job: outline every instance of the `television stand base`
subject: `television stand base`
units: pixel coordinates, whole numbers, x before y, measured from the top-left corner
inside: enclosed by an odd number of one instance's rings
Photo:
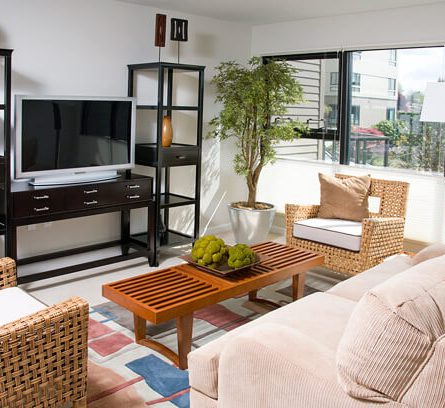
[[[83,173],[77,173],[54,176],[42,177],[36,178],[28,182],[30,185],[37,186],[65,185],[70,184],[80,184],[116,179],[121,176],[116,171],[110,170],[112,171],[102,171]]]

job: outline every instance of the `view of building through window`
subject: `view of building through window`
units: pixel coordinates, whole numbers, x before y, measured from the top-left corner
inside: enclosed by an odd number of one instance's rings
[[[443,79],[444,47],[439,47],[389,50],[362,51],[360,60],[353,60],[352,85],[354,90],[354,77],[360,76],[360,89],[352,94],[352,101],[350,109],[351,120],[350,141],[350,161],[355,163],[411,169],[443,173],[443,168],[445,132],[440,133],[440,125],[436,123],[423,123],[419,121],[425,89],[427,82],[436,82]],[[357,108],[361,114],[357,116]]]
[[[277,154],[284,157],[289,156],[332,161],[337,160],[338,150],[337,116],[338,110],[339,70],[339,61],[336,55],[328,57],[288,60],[297,70],[296,78],[302,87],[304,95],[304,102],[296,106],[289,106],[286,116],[307,123],[312,131],[310,137],[287,143],[283,142],[276,146]]]
[[[277,147],[278,155],[296,155],[302,157],[339,162],[339,137],[337,129],[338,118],[349,116],[350,129],[344,137],[349,137],[349,162],[353,163],[411,169],[422,171],[443,173],[445,154],[445,125],[433,123],[419,121],[426,84],[444,80],[444,66],[445,56],[444,47],[425,47],[351,52],[351,65],[349,75],[350,102],[348,106],[349,113],[339,111],[339,94],[342,87],[339,69],[339,59],[334,57],[315,59],[288,59],[299,70],[296,76],[303,88],[306,102],[294,107],[289,107],[289,116],[308,123],[312,130],[311,135],[292,143]]]

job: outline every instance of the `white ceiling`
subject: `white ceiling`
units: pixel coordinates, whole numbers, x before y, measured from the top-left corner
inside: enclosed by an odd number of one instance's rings
[[[339,15],[398,8],[403,7],[441,3],[445,1],[419,0],[149,0],[148,0],[120,0],[125,2],[141,4],[167,10],[172,10],[224,20],[252,24],[263,24]]]

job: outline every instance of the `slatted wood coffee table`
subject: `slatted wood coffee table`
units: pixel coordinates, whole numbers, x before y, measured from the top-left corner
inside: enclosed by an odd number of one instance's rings
[[[193,312],[200,309],[227,299],[249,293],[249,301],[266,301],[257,297],[257,290],[292,276],[292,291],[294,300],[303,296],[305,276],[306,271],[315,266],[323,264],[324,259],[323,255],[271,242],[251,246],[254,251],[269,256],[267,260],[247,270],[225,277],[220,277],[204,272],[189,264],[182,264],[104,285],[102,289],[103,296],[131,311],[134,316],[135,341],[161,353],[183,369],[187,369],[187,355],[191,350],[193,318]],[[158,324],[176,318],[178,349],[178,355],[170,349],[146,336],[146,321]]]

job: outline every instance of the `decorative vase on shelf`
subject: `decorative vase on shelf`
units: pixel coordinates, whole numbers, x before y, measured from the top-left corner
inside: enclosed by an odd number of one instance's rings
[[[162,147],[170,147],[173,137],[173,130],[171,122],[171,117],[167,115],[166,114],[163,118],[162,125]]]

